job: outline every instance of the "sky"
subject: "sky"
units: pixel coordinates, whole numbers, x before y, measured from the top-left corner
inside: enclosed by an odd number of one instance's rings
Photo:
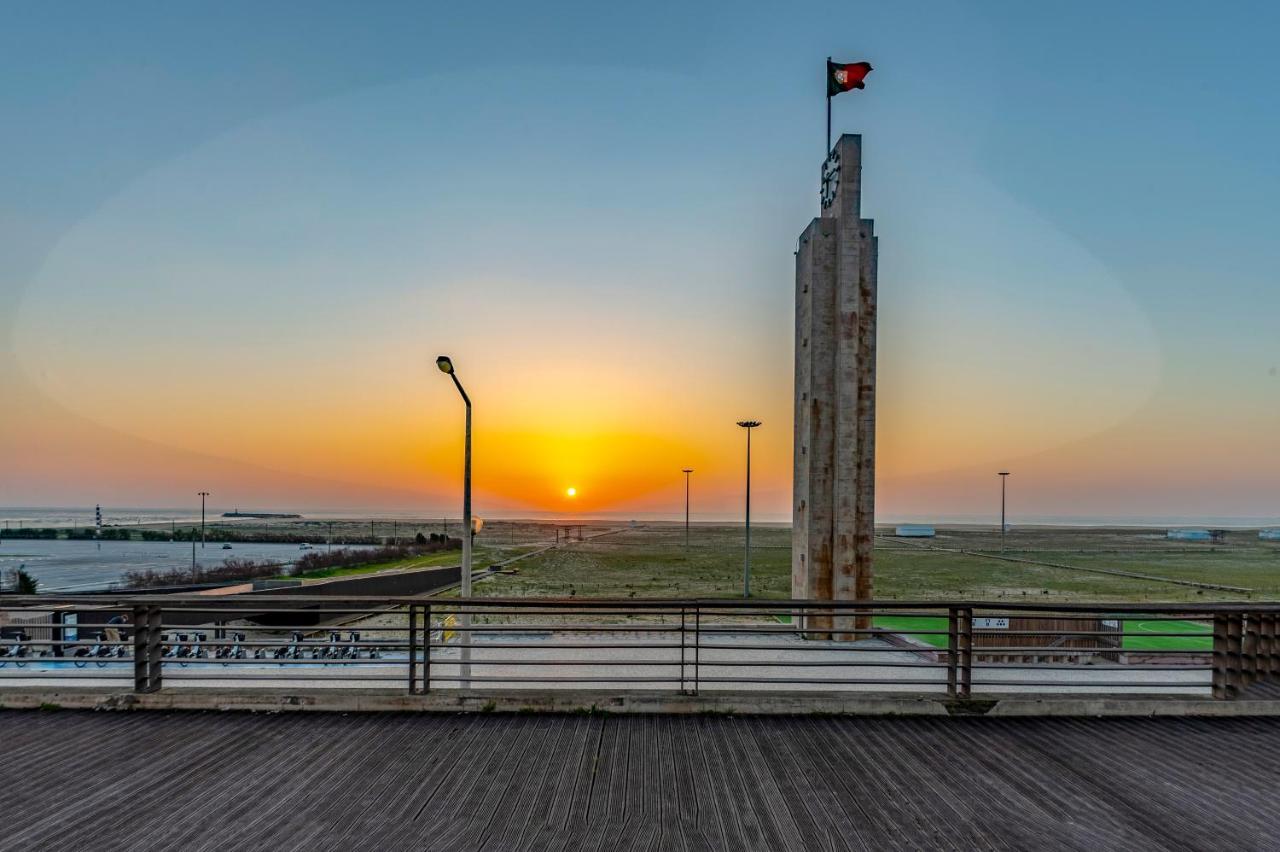
[[[463,406],[434,356],[449,353],[474,403],[476,511],[483,516],[674,517],[683,512],[683,467],[692,467],[694,519],[739,517],[745,480],[743,417],[764,421],[753,437],[753,516],[790,518],[794,243],[817,209],[824,146],[823,59],[873,62],[866,90],[835,99],[834,130],[864,134],[864,211],[881,235],[877,516],[884,520],[989,519],[999,506],[998,470],[1008,469],[1012,519],[1280,519],[1280,240],[1276,240],[1280,72],[1270,55],[1280,11],[1274,4],[941,2],[548,4],[0,3],[0,116],[0,506],[192,506],[206,489],[215,508],[457,513],[461,487]]]

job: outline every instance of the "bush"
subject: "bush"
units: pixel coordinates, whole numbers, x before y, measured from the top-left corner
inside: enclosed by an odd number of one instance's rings
[[[292,574],[299,575],[337,568],[345,568],[404,559],[423,554],[461,548],[461,539],[446,539],[443,535],[437,538],[433,535],[431,540],[411,546],[387,546],[371,549],[343,549],[322,552],[316,551],[305,554],[294,563]]]
[[[164,570],[151,569],[127,572],[121,576],[121,586],[132,589],[141,588],[225,583],[257,579],[287,574],[298,576],[320,571],[393,561],[428,553],[460,549],[462,541],[441,535],[420,546],[388,546],[379,548],[343,549],[323,552],[315,551],[302,555],[291,566],[277,562],[263,562],[233,557],[214,567],[200,568],[183,567]]]
[[[26,571],[24,566],[6,572],[5,581],[6,588],[15,594],[37,594],[39,581]]]

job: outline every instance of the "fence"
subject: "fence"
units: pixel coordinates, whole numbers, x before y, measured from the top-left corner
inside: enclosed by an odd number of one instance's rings
[[[862,602],[689,599],[592,599],[281,596],[94,596],[0,596],[0,687],[89,684],[151,693],[164,687],[366,688],[422,692],[461,688],[501,690],[587,688],[606,691],[661,690],[693,694],[711,690],[834,691],[931,694],[961,700],[1012,692],[1171,695],[1234,699],[1254,681],[1280,674],[1280,604],[1034,605],[974,602]]]

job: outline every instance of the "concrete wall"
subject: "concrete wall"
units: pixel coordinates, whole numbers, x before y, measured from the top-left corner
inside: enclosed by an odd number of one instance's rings
[[[298,586],[270,589],[254,592],[251,596],[294,595],[375,596],[417,595],[435,591],[456,583],[460,582],[460,565],[334,578]]]

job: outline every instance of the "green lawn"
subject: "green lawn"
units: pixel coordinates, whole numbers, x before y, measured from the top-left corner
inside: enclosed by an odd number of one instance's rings
[[[1212,651],[1211,627],[1204,623],[1185,621],[1159,621],[1125,620],[1123,647],[1131,651],[1160,650]],[[916,633],[911,631],[947,631],[947,619],[942,617],[896,616],[879,616],[874,619],[875,626],[902,634],[912,639],[937,647],[946,647],[948,638],[944,633]],[[1149,635],[1174,632],[1179,636]]]

